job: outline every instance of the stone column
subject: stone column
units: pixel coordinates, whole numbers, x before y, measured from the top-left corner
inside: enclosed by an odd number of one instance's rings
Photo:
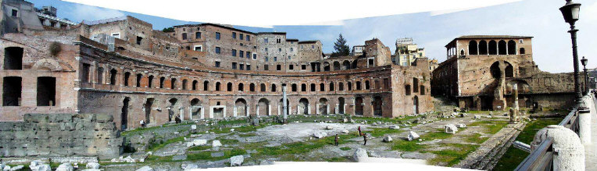
[[[285,86],[282,87],[283,93],[283,101],[282,99],[283,107],[283,116],[284,122],[286,122],[288,113],[287,109],[288,107],[286,101],[287,103],[287,87]]]
[[[533,151],[544,141],[552,137],[553,141],[552,147],[554,152],[553,155],[553,170],[585,170],[585,151],[580,139],[575,132],[565,127],[557,125],[550,125],[542,129],[537,132],[531,145],[531,150]]]
[[[584,107],[587,107],[583,109],[579,109],[579,118],[578,116],[579,122],[579,136],[583,144],[590,144],[592,143],[591,134],[592,130],[591,129],[591,113],[595,114],[595,108],[593,103],[593,99],[589,96],[585,96],[583,99]]]

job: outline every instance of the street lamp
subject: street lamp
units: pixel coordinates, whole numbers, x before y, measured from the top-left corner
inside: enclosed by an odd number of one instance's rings
[[[584,82],[585,86],[584,91],[584,95],[587,95],[589,90],[588,76],[588,72],[587,71],[586,66],[588,62],[588,58],[587,60],[583,55],[583,58],[581,60],[581,64],[583,65],[584,71]]]
[[[572,43],[573,54],[574,76],[574,83],[577,102],[578,103],[582,102],[581,101],[582,95],[580,90],[579,69],[578,60],[577,47],[576,34],[578,30],[576,29],[575,28],[575,23],[579,18],[579,13],[581,4],[579,3],[573,3],[572,0],[567,0],[567,2],[564,6],[560,8],[560,12],[561,11],[565,21],[566,22],[570,24],[570,30],[568,31],[571,35]]]

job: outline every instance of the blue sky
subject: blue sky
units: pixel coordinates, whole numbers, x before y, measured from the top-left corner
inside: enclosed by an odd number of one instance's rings
[[[344,35],[350,46],[364,44],[364,41],[374,38],[379,38],[383,43],[394,51],[394,43],[397,38],[410,37],[421,47],[425,48],[428,57],[443,61],[447,58],[444,46],[456,37],[463,35],[480,35],[484,34],[497,35],[516,35],[533,36],[533,55],[535,62],[541,70],[552,72],[572,72],[572,65],[570,36],[567,32],[569,25],[563,21],[559,8],[565,4],[565,0],[524,0],[518,2],[435,15],[429,12],[344,20],[343,25],[329,26],[274,26],[270,28],[264,28],[235,26],[235,27],[253,32],[268,31],[276,31],[287,32],[287,37],[303,40],[322,40],[324,52],[329,53],[333,52],[333,43],[340,33]],[[58,7],[58,17],[65,18],[78,22],[85,20],[98,20],[126,15],[130,15],[153,24],[154,29],[160,30],[171,26],[190,23],[185,21],[175,20],[152,16],[66,2],[55,0],[28,0],[38,7],[49,5]],[[581,11],[581,18],[576,25],[579,30],[578,35],[579,55],[589,58],[589,68],[597,68],[597,42],[593,39],[597,37],[597,0],[575,0],[582,4]],[[236,15],[227,11],[222,11],[228,15]]]

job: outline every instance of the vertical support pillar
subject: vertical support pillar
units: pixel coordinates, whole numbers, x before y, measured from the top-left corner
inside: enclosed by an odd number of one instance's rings
[[[287,103],[287,87],[285,86],[282,87],[283,93],[283,101],[282,99],[283,107],[283,116],[284,122],[286,122],[288,113],[287,108],[288,108]]]

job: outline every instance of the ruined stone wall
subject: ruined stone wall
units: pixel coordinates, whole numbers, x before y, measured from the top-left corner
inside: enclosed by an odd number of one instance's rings
[[[429,112],[434,110],[431,94],[431,81],[430,72],[428,69],[428,63],[426,58],[422,58],[416,61],[416,66],[410,66],[412,67],[395,65],[392,66],[392,74],[391,78],[393,91],[392,94],[392,100],[394,108],[398,108],[401,110],[393,110],[392,117],[395,117],[413,114],[417,114]]]
[[[308,61],[314,61],[321,60],[323,51],[322,49],[322,45],[320,41],[300,41],[299,44],[299,48],[298,46],[299,51],[298,53],[301,59],[301,60]]]
[[[24,157],[33,156],[37,157],[70,156],[96,156],[102,159],[106,159],[115,158],[119,156],[121,149],[122,141],[115,126],[111,115],[81,114],[26,114],[23,121],[17,122],[0,122],[0,154],[4,157]]]
[[[72,81],[78,78],[72,65],[77,51],[76,47],[59,43],[55,43],[61,49],[55,56],[49,53],[50,46],[55,42],[63,42],[67,43],[73,41],[72,37],[65,37],[61,36],[55,37],[44,36],[32,37],[21,34],[5,34],[3,39],[0,40],[0,54],[2,57],[0,60],[0,86],[0,91],[3,95],[1,100],[3,105],[0,109],[0,121],[13,121],[22,120],[25,113],[74,113],[76,104],[72,99],[76,99],[76,93],[73,91],[75,87]],[[37,97],[38,83],[38,78],[43,78],[48,77],[55,78],[55,98],[50,105],[39,105]],[[22,59],[21,69],[6,69],[6,56],[12,48],[23,49],[22,56],[16,57]],[[15,91],[21,90],[21,94],[15,94],[18,98],[6,98],[13,90],[4,90],[9,85],[21,86],[15,89]],[[15,82],[13,80],[3,81],[8,78],[20,78],[22,82]],[[13,102],[3,101],[6,99]]]

